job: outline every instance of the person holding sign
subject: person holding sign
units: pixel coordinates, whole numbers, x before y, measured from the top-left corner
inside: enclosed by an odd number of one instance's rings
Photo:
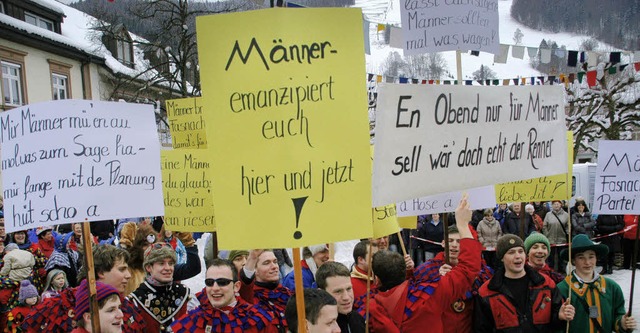
[[[488,266],[483,260],[481,263],[481,270],[475,278],[470,288],[465,292],[464,296],[459,298],[448,307],[445,308],[442,316],[443,328],[443,333],[469,333],[473,332],[473,317],[474,297],[481,286],[493,276],[493,269]],[[432,280],[436,280],[452,271],[452,269],[458,265],[458,256],[460,253],[461,238],[457,226],[453,225],[448,228],[449,258],[449,265],[445,261],[444,252],[438,253],[435,258],[418,267],[415,273],[417,279],[427,281]],[[498,222],[493,220],[497,226],[499,228]],[[443,248],[445,241],[442,242]]]
[[[276,325],[279,332],[285,332],[287,328],[287,321],[284,315],[286,305],[293,292],[280,284],[278,259],[272,251],[268,250],[251,250],[246,264],[240,272],[241,286],[239,293],[244,300],[268,312],[277,324]]]
[[[503,262],[504,266],[497,271],[494,276],[479,289],[474,312],[474,331],[481,333],[516,332],[527,333],[544,332],[564,328],[565,321],[574,319],[575,309],[571,304],[564,303],[562,297],[555,284],[550,277],[538,273],[525,263],[525,244],[517,235],[507,234],[500,238],[497,245],[497,258]]]
[[[342,332],[359,333],[365,333],[366,329],[366,323],[364,318],[357,311],[353,311],[354,299],[353,287],[351,282],[349,269],[341,263],[335,262],[327,262],[319,268],[316,275],[318,288],[325,290],[336,299],[338,308],[338,315],[337,322]]]
[[[406,264],[404,258],[398,252],[384,251],[379,251],[373,257],[372,269],[378,280],[379,293],[373,296],[370,303],[370,316],[369,327],[374,332],[418,332],[428,328],[436,332],[443,332],[442,316],[446,308],[465,295],[480,270],[481,252],[481,245],[474,240],[468,224],[471,219],[471,211],[465,194],[456,210],[456,224],[458,228],[460,237],[460,251],[458,257],[458,264],[449,272],[438,280],[406,279]]]
[[[206,271],[205,288],[196,295],[200,303],[198,307],[176,320],[171,326],[172,332],[190,332],[195,333],[218,332],[239,333],[243,332],[252,333],[265,332],[274,333],[278,331],[271,322],[272,318],[269,313],[259,307],[248,303],[236,295],[240,288],[241,284],[238,280],[238,272],[235,266],[231,261],[223,259],[213,259]]]
[[[620,286],[612,280],[598,274],[595,270],[598,257],[605,257],[610,250],[606,245],[594,243],[584,234],[574,236],[571,246],[571,262],[575,268],[573,272],[557,285],[563,297],[568,297],[571,291],[571,303],[576,309],[575,320],[570,323],[569,332],[588,332],[592,333],[601,332],[628,332],[634,330],[637,326],[635,319],[625,313],[625,301]],[[560,255],[564,260],[568,260],[569,252],[566,248]]]

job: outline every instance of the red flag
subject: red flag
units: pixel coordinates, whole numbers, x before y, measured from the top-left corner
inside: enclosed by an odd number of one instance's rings
[[[589,87],[593,87],[596,86],[597,78],[597,74],[595,70],[591,71],[588,71],[587,74],[587,82]]]

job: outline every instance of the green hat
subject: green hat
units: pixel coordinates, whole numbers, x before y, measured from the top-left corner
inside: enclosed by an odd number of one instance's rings
[[[537,232],[533,232],[525,239],[524,243],[525,251],[528,255],[530,249],[533,245],[537,243],[541,243],[545,244],[549,252],[551,248],[550,243],[548,239],[544,234]]]
[[[501,237],[498,240],[496,248],[497,260],[501,260],[506,252],[511,248],[520,247],[524,248],[524,244],[521,238],[513,234],[506,234]]]
[[[609,251],[608,245],[603,244],[594,242],[588,238],[585,234],[579,234],[574,237],[571,244],[572,258],[576,256],[579,253],[591,250],[595,251],[597,257],[602,257],[607,255]],[[560,254],[560,258],[564,260],[568,260],[568,249],[563,249]]]
[[[228,260],[232,262],[238,257],[243,255],[247,256],[249,255],[249,251],[243,250],[233,250],[229,252],[229,255]]]

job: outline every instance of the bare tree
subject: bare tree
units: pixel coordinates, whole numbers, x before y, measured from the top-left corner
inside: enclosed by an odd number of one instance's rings
[[[490,79],[494,79],[498,76],[497,75],[493,70],[486,66],[482,65],[481,66],[478,70],[477,70],[472,73],[472,76],[474,80],[482,80],[482,81]]]
[[[582,149],[597,152],[597,148],[592,145],[596,139],[618,140],[631,140],[634,133],[640,126],[640,73],[636,73],[631,66],[627,66],[623,71],[616,74],[603,74],[608,72],[610,68],[605,68],[604,63],[599,63],[598,68],[598,79],[595,87],[588,87],[584,81],[581,85],[577,81],[566,88],[569,109],[566,120],[568,128],[574,132],[574,157]]]
[[[514,33],[513,40],[516,46],[517,45],[521,45],[522,43],[522,39],[524,35],[520,29],[518,28],[517,28]]]

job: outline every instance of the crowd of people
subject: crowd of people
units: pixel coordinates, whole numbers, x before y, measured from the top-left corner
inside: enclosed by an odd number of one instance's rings
[[[624,269],[635,265],[626,251],[634,251],[631,229],[623,236],[609,235],[637,222],[637,216],[592,216],[582,199],[569,210],[561,202],[520,204],[499,205],[494,209],[471,211],[464,197],[454,214],[422,216],[417,219],[416,229],[402,231],[401,236],[409,251],[405,256],[400,250],[400,238],[361,239],[354,247],[352,268],[331,260],[326,243],[303,248],[302,270],[303,290],[296,291],[291,259],[285,249],[255,249],[214,252],[207,241],[203,268],[196,243],[199,234],[166,231],[160,217],[91,222],[91,235],[84,237],[81,223],[5,233],[4,218],[0,220],[0,332],[93,332],[92,317],[90,310],[88,272],[84,264],[84,239],[90,239],[93,257],[95,286],[101,332],[297,332],[299,325],[295,293],[304,293],[305,325],[309,333],[346,332],[381,332],[521,332],[565,331],[568,323],[570,332],[628,332],[636,328],[636,319],[627,315],[621,287],[605,275],[613,269],[613,252],[625,251]],[[180,282],[198,275],[205,269],[203,290],[192,290]],[[572,271],[564,272],[564,263],[571,263]],[[600,242],[594,242],[594,237],[603,236]],[[603,270],[597,270],[598,259]]]

